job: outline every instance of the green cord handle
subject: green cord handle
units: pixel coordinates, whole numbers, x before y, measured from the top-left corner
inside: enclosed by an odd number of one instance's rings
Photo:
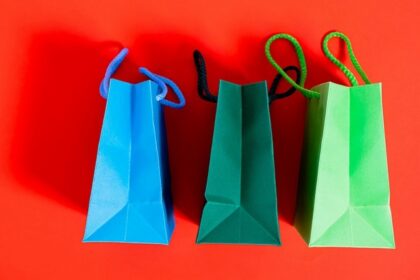
[[[272,36],[267,40],[265,47],[265,53],[268,60],[284,79],[286,80],[294,87],[298,90],[305,96],[309,98],[319,98],[321,93],[312,90],[306,89],[304,86],[306,79],[307,74],[307,70],[306,63],[302,48],[297,40],[292,36],[288,34],[283,33],[279,33]],[[284,39],[290,42],[293,46],[296,52],[301,70],[301,79],[299,85],[280,67],[271,54],[271,47],[272,43],[279,39]]]
[[[368,78],[365,72],[364,72],[355,56],[350,40],[347,36],[340,32],[331,32],[326,35],[323,41],[323,50],[327,58],[339,68],[346,76],[349,80],[352,86],[357,86],[358,82],[354,74],[340,61],[331,53],[328,47],[328,43],[331,38],[338,38],[342,39],[345,43],[347,47],[351,61],[354,67],[361,77],[366,84],[370,84],[371,83]]]

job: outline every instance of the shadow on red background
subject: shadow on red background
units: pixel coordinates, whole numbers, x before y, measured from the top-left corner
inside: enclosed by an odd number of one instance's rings
[[[117,42],[94,42],[81,36],[61,31],[52,31],[34,36],[27,55],[31,62],[23,81],[11,153],[11,165],[15,176],[23,185],[33,191],[86,214],[88,204],[98,142],[105,105],[105,101],[99,96],[98,87],[108,63],[122,46]],[[204,201],[204,191],[207,174],[216,105],[202,101],[197,94],[196,76],[192,58],[193,49],[200,48],[207,61],[210,89],[217,94],[219,78],[238,83],[246,83],[269,79],[269,85],[276,72],[266,60],[263,51],[266,38],[246,37],[239,41],[237,55],[230,58],[212,51],[201,42],[183,35],[163,33],[138,35],[131,49],[128,57],[115,77],[128,81],[135,82],[145,78],[137,73],[137,67],[144,66],[177,82],[187,98],[187,106],[181,110],[166,109],[167,130],[174,202],[176,210],[198,225]],[[280,217],[289,223],[293,222],[305,112],[305,98],[297,93],[292,97],[275,102],[272,107],[272,120]],[[316,58],[304,44],[309,69],[307,85],[311,86],[331,79],[333,75],[325,70],[326,58]],[[280,43],[273,47],[273,54],[284,54],[278,59],[282,66],[296,64],[296,59],[292,48],[285,43]],[[283,81],[279,91],[289,86]]]
[[[22,82],[23,86],[20,97],[14,137],[12,142],[11,159],[12,169],[17,179],[25,186],[38,193],[56,200],[72,208],[82,211],[86,211],[90,191],[89,191],[95,159],[95,154],[105,102],[97,96],[99,82],[110,56],[105,53],[120,48],[119,44],[111,42],[94,42],[80,36],[57,31],[35,35],[28,49],[27,57],[30,61]]]

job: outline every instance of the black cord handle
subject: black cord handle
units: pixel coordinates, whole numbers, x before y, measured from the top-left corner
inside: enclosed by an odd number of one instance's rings
[[[198,77],[198,93],[201,98],[207,101],[216,103],[218,98],[217,96],[211,93],[208,87],[207,75],[206,66],[204,58],[201,53],[196,49],[193,54],[196,69]],[[297,90],[293,87],[291,87],[286,91],[282,93],[277,93],[275,92],[282,77],[280,74],[277,74],[274,79],[270,88],[269,93],[269,101],[270,105],[273,101],[283,98],[287,97],[293,94]],[[284,69],[285,72],[292,71],[296,72],[296,81],[299,85],[301,77],[300,70],[295,66],[289,66]]]
[[[208,87],[207,76],[206,66],[204,58],[201,53],[197,50],[195,50],[193,54],[196,69],[198,76],[198,93],[201,98],[210,102],[212,102],[216,103],[218,98],[210,92],[210,91]]]
[[[273,101],[280,99],[285,98],[292,95],[296,90],[293,86],[284,92],[280,93],[275,92],[278,86],[280,81],[282,78],[281,74],[277,74],[275,77],[269,90],[269,101],[270,105]],[[300,83],[301,75],[300,70],[295,66],[287,66],[284,70],[285,72],[294,71],[296,74],[296,83],[298,84]]]

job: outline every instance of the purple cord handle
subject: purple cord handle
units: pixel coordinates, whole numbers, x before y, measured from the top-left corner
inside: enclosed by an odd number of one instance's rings
[[[103,98],[107,99],[108,95],[108,91],[111,77],[116,71],[119,67],[128,53],[128,49],[124,47],[115,57],[109,64],[106,70],[103,80],[101,81],[100,88],[99,87],[100,94]]]
[[[156,100],[162,104],[163,105],[171,107],[177,109],[179,109],[185,106],[186,102],[185,98],[184,98],[183,94],[177,85],[171,80],[162,76],[155,74],[151,72],[147,69],[143,67],[139,68],[140,73],[144,74],[145,75],[151,80],[157,83],[159,87],[164,88],[161,93],[156,96]],[[167,94],[167,88],[166,84],[167,85],[172,88],[173,91],[176,95],[179,101],[179,103],[177,103],[170,101],[166,99],[165,98]]]
[[[157,84],[160,89],[160,93],[156,96],[156,100],[163,105],[178,109],[184,107],[186,103],[186,101],[181,91],[177,85],[171,80],[159,75],[153,73],[147,69],[143,67],[139,68],[139,72],[145,75],[151,80]],[[109,64],[99,88],[100,94],[103,98],[107,99],[111,77],[116,71],[124,60],[128,53],[128,49],[124,47]],[[177,96],[179,100],[179,104],[166,99],[165,98],[168,92],[167,85],[172,88],[174,92]]]

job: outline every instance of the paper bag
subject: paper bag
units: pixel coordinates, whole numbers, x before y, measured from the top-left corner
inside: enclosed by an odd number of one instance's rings
[[[148,76],[150,80],[134,84],[110,78],[122,62],[127,53],[127,49],[123,49],[110,64],[100,88],[101,94],[107,101],[98,150],[84,240],[86,242],[119,242],[168,244],[174,228],[173,206],[171,201],[169,172],[165,125],[162,105],[178,108],[185,106],[185,100],[180,91],[174,83],[167,79],[152,73],[144,68],[140,68],[140,72]],[[167,92],[167,85],[171,86],[181,101],[177,104],[165,99]]]
[[[280,73],[285,78],[308,98],[305,134],[304,138],[295,225],[298,230],[309,246],[390,248],[394,247],[393,227],[389,202],[389,188],[382,102],[381,83],[371,84],[354,56],[349,39],[343,33],[333,32],[324,37],[324,50],[328,58],[336,64],[344,72],[351,82],[351,87],[329,82],[316,86],[310,90],[304,87],[306,75],[306,65],[302,50],[296,39],[286,34],[277,34],[270,38],[266,46],[266,53],[269,60]],[[270,47],[276,39],[285,39],[292,43],[297,53],[301,65],[302,77],[300,85],[291,80],[271,56]],[[327,43],[331,37],[339,37],[345,41],[355,68],[367,85],[359,85],[353,74],[329,52]]]
[[[213,95],[208,91],[204,59],[197,50],[194,55],[199,76],[198,91],[203,99],[213,102],[217,102],[217,106],[207,183],[205,193],[206,203],[203,210],[197,239],[197,243],[265,244],[280,245],[277,205],[275,173],[273,145],[269,106],[269,102],[283,96],[287,96],[294,92],[294,88],[289,89],[285,95],[276,95],[272,89],[269,96],[265,81],[247,85],[240,85],[225,81],[220,81],[218,97]],[[279,77],[277,77],[273,86],[277,86]],[[289,67],[296,72],[297,68]]]

